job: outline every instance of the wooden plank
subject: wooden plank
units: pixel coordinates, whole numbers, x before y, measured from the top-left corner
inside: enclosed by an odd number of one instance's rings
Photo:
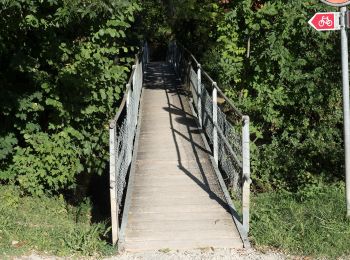
[[[132,202],[133,207],[139,209],[155,210],[159,209],[166,210],[167,207],[171,207],[175,209],[180,207],[184,207],[186,210],[186,207],[190,207],[194,209],[201,206],[206,205],[206,208],[214,209],[220,205],[217,200],[208,198],[209,197],[199,197],[195,196],[196,198],[197,199],[192,199],[191,197],[167,199],[157,198],[152,199],[152,201],[149,200],[149,197],[145,199],[142,199],[139,197],[133,199]]]
[[[197,212],[188,212],[185,214],[175,214],[172,212],[150,213],[139,213],[141,212],[136,213],[130,212],[130,213],[129,217],[130,221],[152,221],[159,222],[165,220],[172,220],[189,221],[193,221],[194,219],[199,220],[205,220],[210,219],[215,221],[217,220],[221,220],[225,219],[228,220],[232,220],[231,216],[225,212],[201,212],[200,214]]]
[[[176,213],[184,214],[189,213],[213,212],[221,212],[223,213],[227,212],[227,208],[225,209],[224,207],[217,203],[218,204],[209,204],[209,200],[208,203],[204,204],[203,203],[195,205],[145,205],[141,207],[135,207],[133,204],[131,210],[130,208],[130,213],[136,214],[139,213],[164,213],[164,212],[177,214]]]
[[[195,195],[194,197],[192,192],[184,192],[180,193],[174,193],[162,194],[162,196],[158,196],[157,194],[153,193],[146,193],[148,194],[142,193],[134,193],[133,197],[136,199],[136,198],[141,201],[145,200],[152,201],[155,203],[160,200],[169,200],[169,201],[178,199],[181,200],[181,199],[186,200],[193,201],[200,200],[204,197],[203,202],[206,202],[209,198],[211,201],[212,197],[207,193],[199,193]]]
[[[194,185],[202,187],[207,186],[209,185],[206,183],[212,180],[210,179],[203,180],[200,175],[196,175],[198,176],[193,176],[185,178],[142,178],[138,178],[136,182],[135,181],[135,186],[140,187],[146,186],[149,187],[164,187],[175,186],[173,187],[180,186],[187,186],[191,187]]]
[[[209,239],[205,240],[201,239],[197,240],[190,239],[184,240],[177,240],[171,239],[173,240],[149,241],[138,241],[126,242],[125,247],[127,252],[140,252],[145,251],[166,249],[179,250],[185,250],[205,248],[235,248],[239,249],[243,248],[242,243],[238,240],[217,238],[215,239]]]
[[[166,168],[171,169],[178,170],[180,166],[178,161],[171,160],[169,161],[158,161],[157,164],[158,165],[150,164],[150,160],[137,160],[137,166],[139,170],[140,168],[142,172],[148,171],[152,171],[156,169],[164,169]],[[185,168],[186,168],[186,170],[202,169],[206,168],[208,169],[212,169],[212,167],[210,163],[206,160],[199,161],[195,160],[182,160],[181,162],[181,166]]]
[[[149,187],[139,186],[135,187],[134,192],[139,192],[158,193],[160,197],[162,194],[166,194],[176,192],[174,193],[179,192],[179,193],[184,192],[194,192],[193,196],[197,195],[196,194],[195,192],[210,193],[214,192],[207,186],[203,185],[202,187],[191,183],[191,184],[184,186],[180,185],[176,186],[165,186],[167,187],[161,186],[153,186]]]
[[[205,180],[203,176],[200,172],[190,172],[191,176],[188,175],[183,172],[180,172],[176,174],[172,173],[170,174],[166,172],[152,172],[150,173],[139,173],[136,181],[135,184],[139,186],[149,185],[154,186],[168,186],[173,184],[176,185],[181,185],[185,183],[191,182],[198,183],[198,185],[207,185],[207,182],[211,182],[215,181],[214,177],[209,176],[205,176]]]
[[[192,232],[196,232],[196,230],[203,230],[203,228],[206,230],[228,230],[232,229],[234,232],[234,224],[231,219],[210,219],[200,220],[194,219],[189,221],[177,220],[165,220],[157,222],[151,221],[136,221],[130,222],[129,230],[144,230],[150,232],[154,230],[165,230],[169,231],[182,230],[182,231],[191,230]],[[238,233],[237,234],[239,237]]]
[[[204,224],[201,229],[191,230],[193,229],[183,230],[176,229],[172,230],[167,230],[163,228],[163,230],[153,230],[150,233],[149,230],[140,230],[128,229],[126,233],[126,242],[131,241],[143,241],[148,240],[146,241],[157,240],[172,240],[170,239],[179,240],[185,240],[189,238],[196,240],[201,240],[199,239],[205,240],[219,238],[225,238],[230,239],[239,238],[238,232],[234,238],[233,232],[233,226],[231,226],[231,229],[218,229],[208,230]]]

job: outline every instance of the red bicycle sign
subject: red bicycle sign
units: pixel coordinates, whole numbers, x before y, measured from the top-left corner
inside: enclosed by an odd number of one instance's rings
[[[309,24],[315,29],[319,31],[339,30],[340,28],[339,18],[340,16],[339,12],[328,12],[326,13],[317,13],[309,20]]]

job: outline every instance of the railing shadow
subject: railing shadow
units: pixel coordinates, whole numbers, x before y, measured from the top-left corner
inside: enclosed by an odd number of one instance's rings
[[[236,211],[231,209],[227,202],[216,193],[211,187],[212,186],[209,180],[200,157],[201,153],[208,160],[211,153],[202,145],[195,141],[195,136],[201,134],[202,130],[198,128],[197,120],[193,115],[186,112],[185,105],[183,101],[184,96],[188,95],[188,91],[183,90],[181,81],[176,76],[171,65],[165,63],[161,64],[153,64],[153,66],[149,68],[147,78],[146,84],[145,88],[154,89],[161,89],[165,91],[167,100],[168,107],[162,108],[169,113],[169,119],[172,136],[175,145],[178,163],[178,168],[202,189],[208,194],[210,198],[214,200],[226,210],[230,214]],[[179,137],[190,143],[191,147],[191,151],[194,156],[194,160],[198,169],[200,174],[200,179],[196,176],[188,169],[183,165],[183,157],[180,150],[179,143]],[[175,128],[174,123],[175,122],[185,127],[185,131],[180,131]],[[177,107],[170,99],[175,96],[179,104]],[[156,76],[151,75],[152,71],[157,72]],[[240,218],[236,212],[235,218]],[[151,81],[156,80],[155,83]],[[209,161],[210,167],[212,167],[210,163]]]

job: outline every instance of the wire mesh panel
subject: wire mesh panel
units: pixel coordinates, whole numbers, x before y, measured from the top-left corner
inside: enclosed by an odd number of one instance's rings
[[[242,151],[242,147],[241,124],[236,126],[236,128],[228,121],[225,113],[223,113],[221,109],[218,109],[218,127],[223,134],[225,138],[224,140],[224,138],[219,135],[219,163],[222,169],[226,176],[226,180],[227,184],[232,196],[234,196],[236,200],[241,200],[242,194],[242,180],[243,170]],[[225,144],[225,139],[227,140],[229,145]],[[231,152],[228,147],[232,148]]]
[[[190,89],[192,93],[193,100],[195,104],[196,108],[197,107],[198,97],[197,88],[198,90],[198,78],[197,74],[193,69],[191,66],[190,70],[189,81]]]
[[[213,120],[213,101],[211,97],[205,87],[203,83],[202,86],[201,96],[202,106],[202,126],[208,138],[208,140],[212,145],[213,143],[213,127],[214,129]]]
[[[121,205],[121,201],[123,196],[123,191],[125,187],[126,183],[126,178],[130,162],[130,149],[129,145],[130,139],[130,135],[129,135],[127,119],[125,118],[122,124],[121,125],[118,129],[118,134],[116,137],[117,142],[116,147],[116,154],[118,155],[116,159],[117,160],[116,165],[116,177],[117,175],[116,182],[116,191],[117,205]],[[125,140],[129,140],[126,143]]]

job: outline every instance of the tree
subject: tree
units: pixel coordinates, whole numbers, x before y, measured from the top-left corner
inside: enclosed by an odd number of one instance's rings
[[[130,59],[128,52],[133,51],[135,47],[127,47],[127,33],[133,22],[135,13],[140,10],[139,5],[133,1],[52,0],[48,1],[6,1],[0,2],[0,85],[1,107],[0,118],[2,125],[0,132],[0,181],[18,183],[24,191],[33,194],[53,193],[74,186],[77,175],[81,173],[98,173],[102,171],[106,163],[107,128],[108,120],[114,113],[127,76]]]

